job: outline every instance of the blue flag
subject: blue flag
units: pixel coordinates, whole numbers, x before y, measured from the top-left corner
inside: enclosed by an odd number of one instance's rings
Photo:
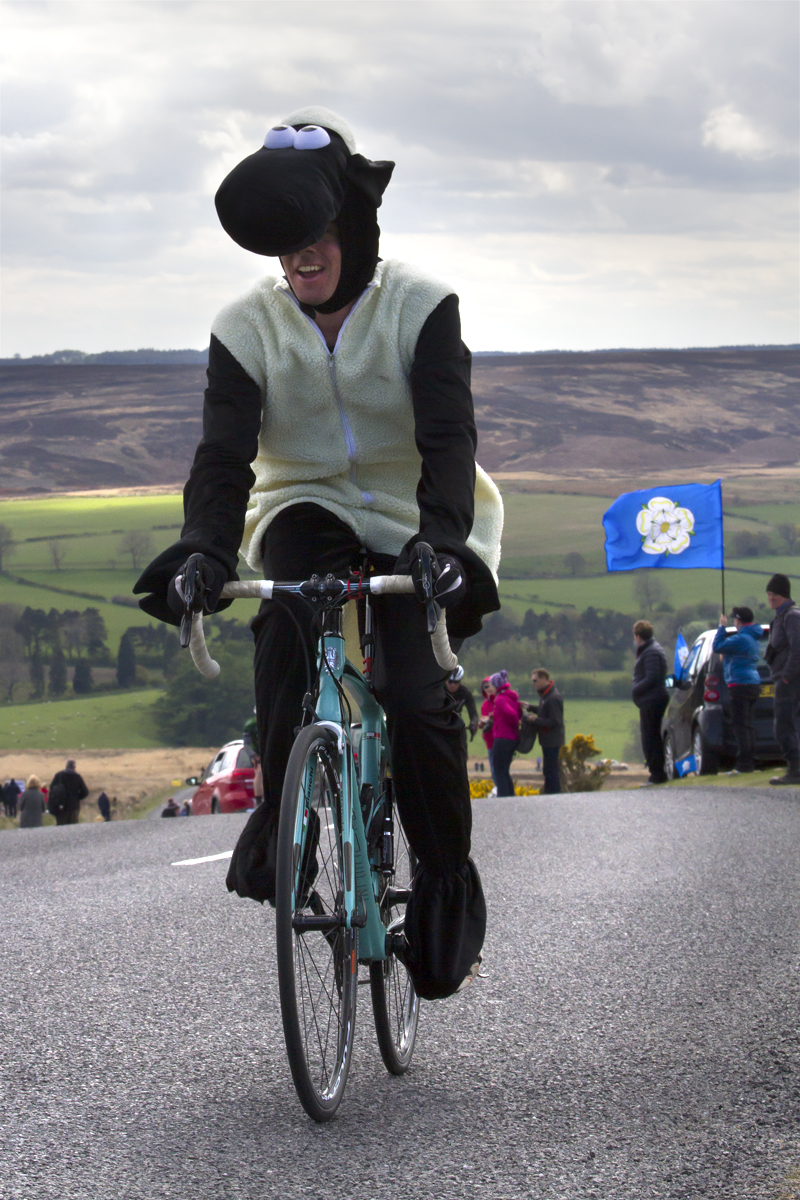
[[[604,514],[603,523],[606,533],[605,547],[608,571],[623,571],[646,567],[682,569],[703,568],[724,569],[724,556],[721,481],[711,485],[689,484],[647,489],[621,495]]]
[[[684,666],[689,654],[689,649],[685,640],[682,630],[679,630],[676,642],[673,671],[676,681],[681,679]]]

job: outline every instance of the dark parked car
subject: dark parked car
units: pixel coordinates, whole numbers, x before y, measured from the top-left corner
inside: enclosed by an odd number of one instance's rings
[[[199,815],[236,812],[254,808],[255,804],[253,784],[255,771],[253,750],[240,739],[224,745],[204,772],[199,786],[191,799],[191,815]]]
[[[670,699],[662,725],[665,753],[665,768],[670,779],[680,774],[675,765],[692,753],[697,775],[716,774],[721,766],[732,767],[736,756],[736,743],[731,722],[729,690],[724,681],[722,656],[711,648],[717,629],[710,629],[699,635],[691,649],[678,682],[673,675],[667,677]],[[763,656],[770,627],[762,625],[758,671],[762,680],[761,693],[754,710],[754,759],[764,763],[781,760],[781,752],[774,738],[773,716],[774,704],[774,686],[769,680],[770,673]]]

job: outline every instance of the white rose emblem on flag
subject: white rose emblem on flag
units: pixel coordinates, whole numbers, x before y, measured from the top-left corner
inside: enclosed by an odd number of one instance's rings
[[[636,527],[642,538],[642,549],[645,553],[653,555],[671,555],[679,554],[689,547],[694,530],[694,515],[689,509],[676,506],[673,500],[665,497],[654,497],[641,509],[636,518]]]

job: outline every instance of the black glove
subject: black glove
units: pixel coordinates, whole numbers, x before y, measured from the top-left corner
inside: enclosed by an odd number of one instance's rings
[[[228,573],[225,567],[212,557],[196,555],[199,559],[201,581],[205,594],[203,607],[206,614],[216,611],[223,586],[228,580]],[[167,603],[171,611],[179,617],[183,616],[185,605],[181,585],[186,564],[183,564],[170,581],[167,593]]]
[[[473,739],[478,727],[477,719],[470,721],[468,728],[470,741]]]
[[[462,601],[467,592],[466,574],[459,560],[450,554],[432,555],[433,598],[441,607],[454,606]],[[417,543],[412,550],[411,559],[411,575],[414,582],[417,597],[421,602],[426,602],[422,581],[422,572],[418,550],[424,543]]]
[[[182,573],[186,560],[192,553],[193,547],[181,541],[173,544],[156,557],[145,569],[132,589],[134,594],[152,593],[141,598],[138,605],[147,614],[161,621],[176,626],[180,626],[183,613],[183,604],[175,609],[170,601],[171,586],[175,577]],[[223,563],[208,554],[204,559],[215,578],[218,572],[223,574],[221,586],[230,579],[239,578],[234,571],[229,572]],[[209,600],[217,599],[215,611],[221,611],[231,605],[233,600],[219,600],[219,591],[211,583]]]

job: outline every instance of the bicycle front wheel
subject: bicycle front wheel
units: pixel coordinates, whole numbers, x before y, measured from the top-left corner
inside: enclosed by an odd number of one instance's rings
[[[357,992],[357,932],[344,927],[344,856],[341,836],[343,803],[340,759],[334,734],[326,727],[312,725],[301,730],[293,746],[286,772],[281,804],[276,871],[276,931],[278,975],[284,1035],[294,1084],[305,1111],[317,1122],[329,1121],[341,1102],[352,1056]]]

